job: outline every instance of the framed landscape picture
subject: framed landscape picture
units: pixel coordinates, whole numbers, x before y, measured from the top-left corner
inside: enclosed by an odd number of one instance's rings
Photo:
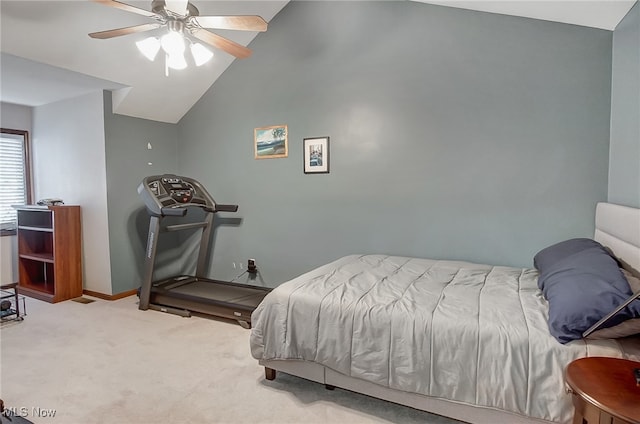
[[[287,125],[276,125],[278,126],[273,126],[258,128],[254,128],[254,145],[255,159],[276,158],[288,157],[288,136]]]
[[[314,138],[303,138],[303,168],[305,174],[324,173],[329,173],[329,137],[318,137]]]

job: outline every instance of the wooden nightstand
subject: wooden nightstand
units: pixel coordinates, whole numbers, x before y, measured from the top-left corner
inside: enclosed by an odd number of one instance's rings
[[[640,424],[640,388],[637,384],[633,372],[635,368],[640,368],[640,362],[615,358],[599,357],[589,357],[573,361],[566,367],[565,379],[573,398],[575,409],[573,424],[633,424]]]

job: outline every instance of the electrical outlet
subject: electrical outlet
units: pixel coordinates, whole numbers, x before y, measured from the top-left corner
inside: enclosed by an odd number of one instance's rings
[[[233,268],[236,269],[236,264],[237,263],[233,262]]]
[[[247,270],[250,274],[254,274],[257,273],[257,268],[255,259],[248,259],[247,266]]]

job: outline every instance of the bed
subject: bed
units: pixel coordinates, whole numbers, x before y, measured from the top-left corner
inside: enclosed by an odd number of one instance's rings
[[[634,292],[631,283],[640,268],[640,209],[599,202],[596,209],[596,228],[594,238],[570,240],[542,250],[535,257],[536,268],[514,268],[462,262],[380,255],[350,255],[320,267],[279,286],[270,293],[253,313],[250,339],[251,353],[265,369],[266,379],[274,379],[278,370],[333,387],[339,387],[470,423],[508,422],[513,423],[569,423],[573,415],[572,401],[564,382],[564,369],[572,360],[588,356],[620,357],[640,361],[640,339],[633,328],[640,323],[640,300],[633,301],[621,314],[585,339],[582,333]],[[576,256],[596,273],[613,263],[622,280],[595,282],[594,298],[589,299],[583,287],[584,273],[576,275]],[[589,319],[581,323],[584,306],[592,303],[609,310],[583,312]],[[572,298],[573,308],[555,299],[568,295]],[[610,333],[628,324],[633,325],[621,334]],[[609,289],[620,282],[626,288]]]

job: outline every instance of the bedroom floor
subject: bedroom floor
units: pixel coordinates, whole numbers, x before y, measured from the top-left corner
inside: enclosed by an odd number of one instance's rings
[[[146,423],[169,422],[198,423],[394,423],[453,424],[457,421],[339,389],[328,391],[321,385],[280,373],[274,382],[265,381],[263,370],[251,356],[249,350],[249,331],[234,323],[197,317],[184,318],[152,311],[143,312],[137,309],[137,297],[131,297],[111,302],[97,299],[87,304],[69,301],[54,305],[27,298],[27,315],[23,322],[3,321],[0,333],[0,393],[6,407],[25,408],[26,418],[36,423]],[[42,411],[55,410],[54,417],[35,416],[39,407]]]

